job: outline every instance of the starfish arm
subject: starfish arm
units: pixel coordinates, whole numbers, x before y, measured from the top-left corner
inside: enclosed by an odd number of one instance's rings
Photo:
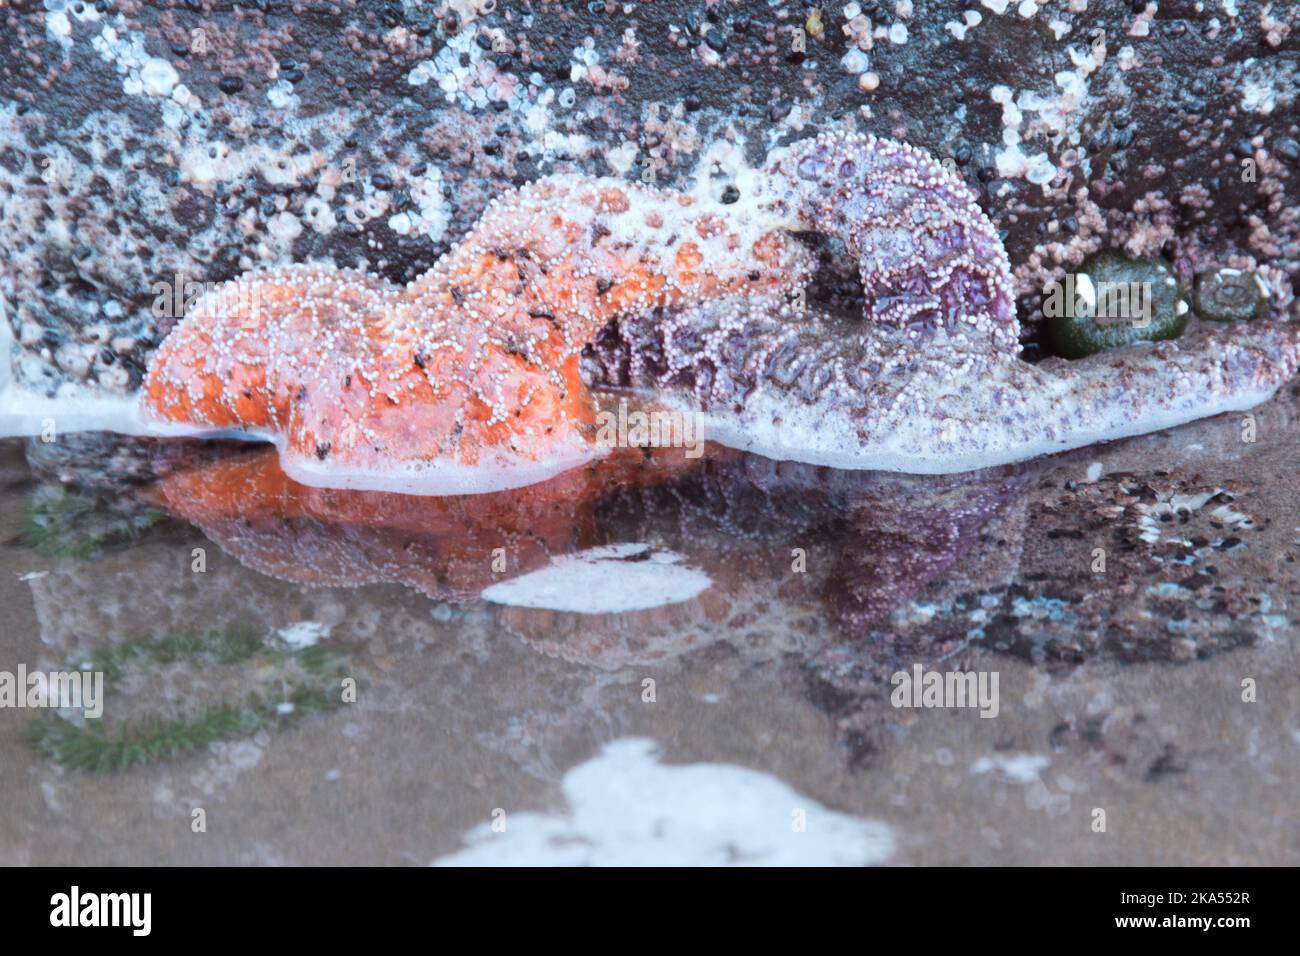
[[[906,331],[909,340],[920,345],[935,334],[964,332],[987,341],[993,350],[1010,353],[1019,349],[1019,326],[1015,312],[1009,261],[997,233],[968,186],[925,151],[909,145],[870,135],[833,132],[800,142],[771,156],[767,165],[773,206],[790,217],[790,227],[814,230],[843,240],[851,257],[858,260],[868,320]]]

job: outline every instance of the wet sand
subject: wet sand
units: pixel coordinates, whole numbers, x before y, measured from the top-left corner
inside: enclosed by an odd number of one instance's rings
[[[344,655],[359,688],[356,702],[158,764],[105,773],[63,768],[25,742],[33,710],[0,708],[0,862],[10,864],[427,864],[475,846],[489,862],[572,862],[575,842],[582,862],[830,862],[906,864],[1294,864],[1300,857],[1300,670],[1295,645],[1298,458],[1292,432],[1297,398],[1285,394],[1257,412],[1259,441],[1245,445],[1231,416],[1038,464],[990,520],[991,532],[880,620],[846,626],[829,591],[806,588],[783,563],[767,581],[737,581],[712,571],[720,602],[595,617],[434,598],[407,583],[313,586],[262,574],[178,519],[90,558],[52,557],[13,542],[0,550],[0,670],[64,668],[103,648],[185,631],[250,628],[283,650],[279,632],[312,623],[323,647]],[[133,662],[106,706],[106,721],[180,715],[284,678],[261,656],[239,665]],[[914,661],[939,670],[998,672],[999,714],[986,720],[973,709],[895,709],[888,674]],[[39,448],[33,474],[20,441],[0,444],[0,539],[13,540],[34,487],[59,472]],[[716,526],[662,538],[698,565],[737,546]],[[815,561],[827,528],[786,537],[779,527],[753,532],[783,553],[808,541]],[[619,774],[666,787],[659,803],[621,786]],[[865,841],[845,859],[833,860],[832,833]],[[609,754],[630,754],[629,737],[653,742],[622,771]],[[627,515],[597,508],[595,516],[617,530]],[[733,807],[740,833],[712,824]],[[192,548],[205,548],[206,572],[192,571]],[[1095,547],[1107,553],[1105,574],[1092,571]],[[206,811],[206,833],[191,830],[195,808]],[[1257,701],[1241,700],[1245,678],[1256,681]],[[493,810],[505,811],[506,832],[492,833]],[[803,834],[790,823],[798,810],[807,816]],[[563,838],[533,839],[544,824]],[[642,520],[642,538],[665,527]],[[694,777],[665,771],[696,766]]]

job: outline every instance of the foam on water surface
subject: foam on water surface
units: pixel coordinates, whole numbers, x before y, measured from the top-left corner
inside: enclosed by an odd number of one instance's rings
[[[87,431],[109,431],[127,434],[143,434],[144,427],[137,417],[135,398],[105,395],[70,384],[63,385],[54,397],[36,394],[21,388],[14,381],[11,361],[16,347],[4,300],[0,296],[0,437],[28,437],[51,433]]]
[[[607,744],[599,755],[565,773],[562,788],[570,810],[566,813],[511,813],[501,833],[487,822],[466,834],[466,848],[433,861],[437,866],[634,866],[638,865],[681,866],[860,866],[884,863],[892,856],[896,843],[887,824],[834,811],[795,791],[777,777],[743,767],[718,763],[662,764],[651,740],[629,737]]]
[[[301,484],[316,487],[372,491],[427,496],[476,495],[511,490],[545,482],[562,474],[603,457],[607,450],[599,446],[573,447],[570,454],[553,455],[542,461],[513,460],[503,456],[490,456],[471,466],[452,461],[423,461],[386,471],[364,471],[328,466],[297,455],[284,455],[283,441],[275,440],[281,451],[281,462],[286,474]]]
[[[1152,407],[1135,416],[1130,408],[1118,407],[1095,417],[1089,424],[1054,438],[1044,435],[1028,441],[1016,441],[1013,435],[999,435],[997,421],[973,418],[962,422],[961,438],[970,451],[947,451],[934,438],[941,431],[920,417],[863,443],[857,421],[848,410],[791,406],[776,396],[756,393],[740,412],[714,411],[704,415],[704,436],[712,442],[770,458],[848,470],[870,470],[922,475],[961,473],[1034,459],[1092,445],[1164,430],[1223,413],[1247,411],[1269,400],[1277,390],[1271,386],[1252,392],[1239,392],[1190,401],[1185,408]],[[1044,418],[1071,401],[1068,395],[1051,400],[1045,395],[1039,404]]]
[[[713,582],[705,572],[683,564],[684,557],[674,552],[655,549],[644,543],[621,543],[594,548],[556,558],[546,567],[488,587],[480,595],[487,601],[508,606],[590,614],[622,613],[679,603],[693,599],[710,587]]]

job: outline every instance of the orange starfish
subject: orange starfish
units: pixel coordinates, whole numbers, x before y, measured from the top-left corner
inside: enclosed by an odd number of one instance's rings
[[[463,242],[404,290],[358,272],[327,267],[295,267],[249,274],[206,295],[163,342],[146,382],[143,417],[163,430],[205,433],[246,433],[277,441],[287,473],[303,483],[362,488],[453,493],[488,491],[528,484],[596,457],[600,450],[588,438],[594,411],[579,373],[579,351],[608,320],[665,305],[694,303],[732,294],[795,288],[809,275],[808,257],[783,232],[721,217],[686,195],[605,179],[565,176],[541,181],[493,202]]]

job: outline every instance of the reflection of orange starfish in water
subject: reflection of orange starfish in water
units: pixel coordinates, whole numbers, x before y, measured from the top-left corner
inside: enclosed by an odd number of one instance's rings
[[[642,542],[683,555],[685,562],[706,572],[712,584],[692,602],[630,613],[592,614],[524,607],[503,610],[501,623],[540,650],[604,667],[681,652],[731,633],[748,634],[782,601],[805,609],[812,600],[847,638],[870,634],[875,623],[918,594],[975,549],[986,526],[998,521],[1024,477],[1017,473],[961,479],[920,479],[841,472],[767,460],[718,447],[705,458],[687,459],[682,450],[622,450],[546,482],[491,494],[435,497],[303,486],[286,476],[273,449],[258,450],[164,475],[153,487],[152,497],[169,510],[193,523],[245,565],[276,578],[330,587],[389,582],[412,586],[435,600],[474,601],[489,586],[544,568],[556,560],[618,542]],[[799,627],[798,641],[827,640],[818,628]],[[805,569],[792,570],[791,548],[806,551]]]
[[[260,449],[169,474],[155,483],[151,494],[162,506],[198,526],[245,565],[276,578],[332,586],[353,586],[382,581],[412,585],[434,599],[470,600],[491,583],[544,566],[551,557],[588,548],[602,541],[591,509],[607,482],[622,488],[663,481],[667,476],[694,466],[680,451],[647,456],[639,450],[617,450],[608,458],[526,488],[465,496],[416,496],[374,491],[320,488],[299,484],[285,473],[273,449]]]
[[[598,450],[583,434],[592,421],[591,401],[579,375],[579,351],[608,320],[655,307],[796,286],[807,277],[807,257],[785,234],[735,222],[701,209],[692,197],[609,180],[556,176],[494,201],[467,238],[425,275],[402,291],[361,273],[327,267],[297,267],[251,274],[204,297],[163,344],[146,383],[145,415],[156,423],[205,432],[247,432],[273,437],[281,444],[286,469],[300,481],[337,486],[401,489],[413,481],[440,493],[483,491],[529,483],[594,457]]]

